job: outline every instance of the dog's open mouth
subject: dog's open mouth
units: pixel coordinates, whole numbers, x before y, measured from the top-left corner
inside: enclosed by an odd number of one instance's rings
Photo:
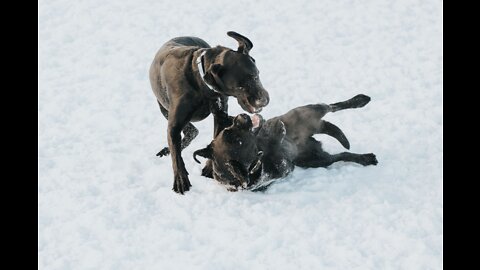
[[[247,98],[237,98],[239,105],[246,111],[250,113],[258,113],[262,111],[263,107],[259,107],[259,108],[256,107],[251,105],[248,100]]]

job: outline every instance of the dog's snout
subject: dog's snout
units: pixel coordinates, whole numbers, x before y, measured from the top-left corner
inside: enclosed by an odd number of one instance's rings
[[[268,96],[265,96],[261,97],[262,98],[256,100],[255,103],[256,107],[264,107],[268,105],[269,101],[269,97]]]
[[[249,115],[245,114],[240,114],[236,116],[233,121],[235,126],[241,129],[249,129],[253,126],[252,121]]]

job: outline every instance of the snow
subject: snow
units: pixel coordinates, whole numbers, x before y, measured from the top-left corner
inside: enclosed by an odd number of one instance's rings
[[[361,1],[349,0],[327,1],[219,1],[92,1],[39,0],[38,23],[39,56],[38,139],[38,269],[422,269],[441,269],[443,265],[443,97],[442,1]],[[166,145],[166,121],[160,113],[148,80],[148,69],[156,52],[163,43],[172,37],[190,35],[201,37],[210,44],[236,48],[236,41],[226,35],[230,29],[251,38],[254,46],[251,52],[261,73],[260,77],[272,100],[261,114],[267,119],[304,104],[339,102],[362,92],[373,99],[366,107],[328,114],[325,119],[339,126],[349,138],[352,152],[377,154],[379,165],[366,167],[341,161],[326,169],[296,169],[292,174],[274,184],[264,193],[228,192],[225,187],[199,175],[203,166],[194,162],[192,152],[210,143],[214,120],[210,117],[196,125],[201,133],[182,154],[193,186],[184,197],[172,192],[173,175],[170,157],[160,159],[154,155]],[[331,154],[344,151],[339,143],[326,135],[316,135]],[[232,115],[242,112],[235,99],[230,99],[229,108]]]

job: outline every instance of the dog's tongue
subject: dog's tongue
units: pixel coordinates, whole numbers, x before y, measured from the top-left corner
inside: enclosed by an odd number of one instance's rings
[[[255,114],[250,117],[252,121],[253,127],[254,128],[258,128],[260,124],[260,118],[258,114]]]

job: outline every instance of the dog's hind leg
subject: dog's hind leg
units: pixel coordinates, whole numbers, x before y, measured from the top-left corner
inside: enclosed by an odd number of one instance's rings
[[[350,144],[348,140],[342,130],[335,125],[329,122],[324,120],[320,120],[320,127],[317,133],[326,134],[333,137],[339,141],[342,145],[344,148],[349,149],[350,148]]]
[[[183,135],[184,135],[181,142],[181,150],[185,149],[198,134],[199,133],[197,128],[192,124],[191,123],[187,123],[187,124],[182,130]],[[161,151],[156,154],[156,156],[162,157],[167,155],[171,153],[168,147],[164,147]],[[159,103],[160,111],[168,121],[168,111]]]
[[[287,133],[287,137],[292,138],[294,141],[299,142],[315,134],[319,134],[321,133],[329,135],[337,139],[347,150],[351,147],[344,133],[335,125],[322,119],[324,115],[330,112],[335,112],[341,110],[353,108],[359,108],[364,106],[369,103],[370,97],[360,94],[348,100],[331,104],[313,104],[299,107],[291,110],[285,114],[279,117],[286,126]]]
[[[182,132],[184,136],[182,139],[181,144],[181,148],[182,150],[189,146],[192,140],[195,139],[199,132],[197,128],[191,123],[188,123],[182,130]]]
[[[349,142],[344,133],[338,127],[331,123],[321,119],[325,114],[332,111],[331,105],[323,104],[313,104],[296,108],[281,116],[279,118],[284,124],[286,129],[287,137],[292,138],[295,142],[300,143],[315,134],[327,134],[337,139],[346,149],[350,148]],[[266,122],[270,122],[274,120],[269,120]]]
[[[317,165],[317,167],[326,167],[334,163],[339,161],[354,162],[360,164],[364,166],[373,165],[377,165],[378,163],[376,157],[373,153],[361,154],[347,152],[343,152],[338,154],[331,155],[324,152],[318,160],[312,160],[311,165]],[[314,167],[316,166],[311,166]]]
[[[341,110],[355,108],[360,108],[368,104],[371,99],[367,95],[360,94],[348,100],[341,102],[335,103],[328,105],[322,104],[316,105],[321,107],[321,112],[323,115],[325,111],[334,112]],[[321,120],[312,126],[312,130],[315,135],[320,133],[329,135],[333,137],[339,141],[346,149],[350,148],[349,142],[344,133],[335,125],[325,120]]]
[[[326,152],[322,148],[322,143],[316,140],[312,136],[298,145],[298,154],[294,161],[293,160],[294,164],[300,167],[308,168],[327,167],[336,162],[341,161],[354,162],[365,166],[370,165],[376,165],[378,162],[375,155],[373,153],[363,154],[359,154],[347,152],[344,152],[337,154],[332,155]]]
[[[364,166],[371,165],[376,165],[378,162],[375,155],[373,153],[361,154],[346,152],[341,153],[332,155],[326,152],[322,151],[311,155],[308,157],[305,156],[301,159],[295,160],[294,164],[300,167],[308,168],[327,167],[334,163],[339,161],[354,162],[360,164]]]
[[[348,100],[331,104],[329,105],[330,107],[332,112],[335,112],[341,110],[355,108],[360,108],[368,104],[371,99],[371,98],[365,95],[361,94],[360,94]]]
[[[159,151],[156,155],[157,156],[161,157],[166,156],[171,153],[168,147],[164,147],[163,149]],[[157,101],[159,105],[160,110],[164,117],[168,120],[168,111]]]
[[[228,116],[228,100],[227,96],[222,98],[219,98],[219,100],[210,104],[210,108],[214,118],[214,133],[213,138],[215,138],[222,130],[231,125],[233,121],[233,117]],[[201,175],[213,179],[213,164],[211,159],[206,160],[206,164],[202,170]]]
[[[360,164],[364,166],[371,165],[377,165],[378,163],[376,157],[373,153],[361,154],[347,152],[343,152],[338,154],[331,155],[325,152],[320,154],[308,159],[296,160],[294,164],[300,167],[308,168],[327,167],[334,163],[339,161],[354,162]]]

